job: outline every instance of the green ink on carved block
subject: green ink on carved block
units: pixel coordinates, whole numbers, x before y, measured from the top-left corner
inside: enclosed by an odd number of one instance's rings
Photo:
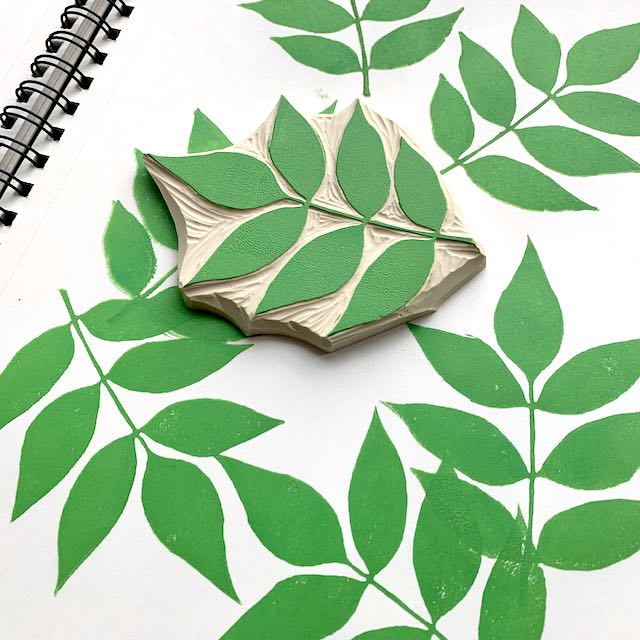
[[[461,221],[441,178],[408,133],[395,123],[358,102],[339,113],[327,113],[305,118],[283,97],[274,111],[250,139],[223,149],[180,157],[145,156],[145,164],[166,200],[180,238],[179,286],[187,304],[200,309],[207,309],[231,319],[247,335],[274,333],[296,337],[329,352],[380,332],[431,311],[484,267],[484,256]]]

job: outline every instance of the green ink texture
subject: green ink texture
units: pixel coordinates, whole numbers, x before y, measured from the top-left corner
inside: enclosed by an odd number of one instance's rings
[[[272,23],[315,34],[337,33],[354,27],[359,49],[358,53],[342,42],[318,35],[297,35],[271,38],[296,61],[329,74],[338,75],[360,73],[362,77],[362,96],[371,96],[370,81],[370,70],[389,70],[413,65],[425,59],[441,47],[450,34],[463,9],[435,18],[424,19],[400,26],[377,40],[369,50],[365,36],[369,22],[394,22],[417,15],[429,6],[429,0],[369,0],[363,12],[359,11],[356,0],[350,0],[350,11],[329,0],[261,0],[238,5],[257,13]]]
[[[479,640],[518,638],[539,640],[543,634],[546,607],[545,566],[563,570],[593,571],[620,562],[640,550],[640,501],[621,499],[595,500],[556,514],[543,524],[538,540],[533,533],[538,477],[579,490],[605,490],[626,483],[640,468],[639,414],[614,415],[584,424],[569,433],[540,465],[537,460],[536,421],[539,412],[576,415],[601,408],[624,394],[640,377],[637,340],[599,346],[578,354],[552,372],[539,394],[534,393],[534,383],[557,359],[564,333],[562,310],[533,244],[529,241],[519,268],[498,302],[494,316],[495,338],[503,353],[478,339],[411,324],[410,329],[433,368],[452,387],[476,404],[491,407],[520,408],[524,424],[529,424],[529,459],[525,462],[500,429],[482,417],[451,408],[422,404],[386,405],[400,417],[418,443],[442,462],[437,474],[414,471],[432,502],[423,506],[414,543],[414,563],[424,600],[435,621],[464,597],[477,578],[479,553],[497,558],[484,588],[478,628]],[[485,485],[502,486],[526,481],[528,492],[526,516],[519,512],[515,518],[488,494],[457,479],[457,472]],[[516,365],[528,382],[522,389],[506,364],[506,358]],[[437,498],[443,482],[449,485]],[[425,531],[418,535],[423,518]]]
[[[498,155],[480,155],[505,136],[514,134],[528,154],[543,167],[561,175],[574,176],[596,176],[640,171],[640,164],[610,144],[588,133],[562,124],[549,126],[523,126],[543,108],[554,105],[574,122],[597,131],[628,136],[640,136],[640,103],[626,97],[599,91],[586,91],[581,88],[610,83],[630,71],[636,63],[640,52],[640,25],[632,25],[599,31],[583,38],[567,51],[565,69],[560,69],[563,52],[559,39],[523,4],[512,33],[511,48],[515,65],[522,79],[544,95],[540,102],[518,117],[517,87],[505,66],[480,44],[461,33],[460,76],[466,92],[466,97],[442,75],[431,103],[432,128],[435,141],[454,161],[441,174],[461,166],[473,182],[491,196],[521,209],[536,211],[596,211],[596,207],[569,192],[558,181],[536,167],[516,159]],[[472,110],[481,118],[499,127],[497,135],[472,147],[476,137]]]
[[[317,123],[304,117],[283,97],[265,127],[264,149],[273,164],[243,153],[242,148],[180,157],[149,157],[215,206],[237,210],[237,219],[212,250],[209,246],[201,252],[195,240],[191,247],[196,273],[190,272],[185,287],[202,283],[229,280],[256,273],[266,284],[256,308],[241,309],[251,318],[293,305],[314,301],[341,292],[347,303],[330,326],[318,332],[324,338],[387,318],[404,309],[425,286],[436,261],[436,242],[441,239],[473,245],[471,238],[447,235],[442,229],[450,205],[437,173],[421,153],[397,133],[398,151],[392,159],[383,141],[384,131],[375,114],[358,102],[344,114],[349,117],[344,127],[340,126],[334,172]],[[342,193],[338,207],[329,207],[319,190],[325,182]],[[403,217],[388,214],[396,201]],[[386,229],[382,237],[371,234]]]
[[[42,400],[62,377],[76,354],[88,358],[94,371],[88,385],[59,396],[42,408],[26,430],[21,456],[12,521],[22,517],[74,471],[100,429],[100,408],[110,400],[115,406],[129,435],[119,437],[91,455],[75,479],[61,513],[58,531],[58,574],[55,588],[58,592],[112,531],[128,504],[138,498],[130,494],[137,468],[143,466],[142,506],[152,532],[169,551],[185,561],[229,598],[239,601],[227,565],[222,507],[215,486],[197,465],[166,456],[166,448],[197,457],[212,457],[279,426],[282,422],[231,401],[202,398],[171,404],[160,409],[147,424],[138,426],[121,401],[118,387],[155,394],[182,389],[220,370],[251,345],[236,343],[245,336],[222,318],[186,308],[176,286],[164,286],[177,269],[173,268],[152,282],[156,266],[154,241],[170,250],[177,246],[173,223],[161,196],[136,151],[137,167],[133,192],[140,211],[141,220],[116,201],[104,237],[104,252],[111,281],[129,297],[106,300],[78,316],[66,291],[60,291],[70,322],[43,333],[17,352],[0,376],[0,395],[11,400],[0,404],[0,429]],[[228,139],[201,111],[196,111],[189,147],[194,150],[209,150],[226,146]],[[102,368],[96,355],[94,340],[140,342],[162,335],[162,339],[129,346],[108,371]],[[157,444],[165,446],[164,455],[152,451]]]

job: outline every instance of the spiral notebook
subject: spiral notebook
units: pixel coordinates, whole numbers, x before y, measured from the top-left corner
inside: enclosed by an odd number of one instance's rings
[[[161,639],[290,640],[494,640],[625,639],[640,637],[636,589],[640,560],[640,308],[637,290],[640,174],[640,9],[635,1],[569,3],[449,0],[158,0],[0,1],[0,120],[0,208],[0,640]],[[270,118],[282,96],[303,116],[348,112],[356,101],[407,130],[448,186],[467,227],[487,255],[487,267],[431,314],[327,355],[287,336],[245,336],[230,321],[185,307],[177,287],[177,236],[160,193],[144,166],[144,154],[162,158],[209,153],[246,140]]]

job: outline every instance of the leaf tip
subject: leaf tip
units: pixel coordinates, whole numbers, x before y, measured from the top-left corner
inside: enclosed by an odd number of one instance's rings
[[[533,253],[537,259],[538,257],[538,253],[536,248],[530,236],[528,234],[527,237],[527,242],[526,246],[525,253],[533,252]]]
[[[23,508],[19,503],[17,497],[11,514],[10,521],[12,523],[22,516],[29,508]]]
[[[58,575],[57,581],[54,590],[54,597],[57,596],[60,591],[67,581],[69,577],[70,576],[63,577],[62,575]]]
[[[383,405],[387,408],[393,412],[397,414],[398,410],[401,405],[395,403],[387,402],[382,402]],[[374,413],[374,416],[377,416],[377,408]]]
[[[229,578],[229,583],[223,591],[227,596],[233,600],[236,604],[241,605],[242,603],[233,585]]]

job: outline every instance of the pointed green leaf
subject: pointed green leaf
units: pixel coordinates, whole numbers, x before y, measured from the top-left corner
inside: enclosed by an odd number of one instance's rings
[[[425,448],[446,463],[452,466],[476,481],[491,485],[505,485],[515,483],[528,476],[527,469],[520,455],[511,442],[492,424],[478,416],[450,408],[424,404],[408,404],[404,405],[388,404],[390,408],[406,423],[415,439]]]
[[[380,629],[366,632],[357,636],[352,640],[427,640],[430,634],[424,629],[409,627],[387,627],[389,628]]]
[[[237,340],[245,336],[233,325],[219,316],[190,309],[185,304],[177,287],[168,287],[150,298],[139,297],[132,300],[109,300],[100,303],[79,317],[89,330],[97,339],[114,341],[133,340],[143,340],[171,331],[175,331],[186,337],[205,337],[222,342]]]
[[[308,206],[281,207],[262,214],[244,223],[228,236],[189,283],[190,284],[215,280],[222,280],[234,278],[258,271],[281,256],[294,245],[300,237],[306,223],[308,210]]]
[[[568,53],[567,64],[567,85],[594,85],[608,83],[619,78],[630,70],[636,63],[640,54],[640,23],[617,28],[602,30],[584,37],[574,45]]]
[[[172,323],[165,329],[166,324],[163,317],[157,317],[150,311],[148,298],[138,297],[133,300],[127,299],[113,299],[102,302],[92,308],[80,317],[91,334],[100,339],[114,341],[141,340],[158,335],[172,328]]]
[[[601,92],[574,92],[555,99],[557,106],[569,117],[579,124],[601,131],[614,134],[629,136],[640,136],[640,103],[619,95]]]
[[[383,143],[378,133],[366,118],[359,101],[343,134],[339,149],[336,166],[336,173],[341,188],[350,204],[362,215],[369,220],[388,200],[390,188],[390,178]]]
[[[619,499],[591,502],[560,513],[551,518],[543,527],[538,546],[538,553],[542,563],[559,569],[587,571],[604,568],[626,559],[640,550],[640,501]]]
[[[537,405],[541,409],[552,413],[576,415],[601,407],[613,401],[629,389],[640,376],[640,339],[599,346],[580,353],[558,369],[545,384]]]
[[[341,31],[354,23],[354,18],[349,12],[330,0],[262,0],[239,5],[254,11],[273,23],[314,33],[331,33]]]
[[[528,240],[526,250],[520,265],[509,285],[502,294],[495,311],[494,326],[497,341],[503,351],[525,374],[531,382],[555,359],[560,348],[563,336],[563,321],[562,312],[556,296],[551,287],[533,244]]]
[[[421,508],[416,528],[413,549],[413,562],[421,593],[434,623],[458,604],[468,592],[474,581],[480,566],[482,543],[478,527],[468,507],[456,478],[437,474],[430,483]]]
[[[223,531],[224,527],[224,518],[218,494],[210,480],[198,467],[185,461],[170,459],[149,453],[142,488],[142,502],[146,518],[155,535],[170,552],[181,558],[232,599],[238,600],[228,569]]]
[[[144,228],[133,215],[126,210],[120,202],[116,201],[113,206],[112,213],[104,237],[104,249],[110,276],[116,286],[129,295],[134,296],[140,293],[153,277],[156,267],[156,257],[149,236]]]
[[[157,294],[151,299],[153,311],[156,316],[165,317],[171,320],[176,316],[180,317],[181,321],[173,327],[173,333],[189,338],[195,338],[220,342],[236,341],[245,338],[244,334],[234,325],[222,317],[209,312],[198,311],[187,307],[177,287],[170,287]]]
[[[157,393],[172,391],[188,386],[203,379],[222,368],[250,345],[229,345],[197,339],[180,339],[142,344],[133,348],[120,357],[107,375],[108,379],[120,386],[135,391],[143,391]]]
[[[81,316],[81,320],[93,335],[103,340],[116,341],[142,340],[172,331],[182,336],[204,339],[221,342],[234,341],[246,337],[232,323],[211,313],[194,310],[187,307],[177,287],[173,286],[163,290],[150,298],[139,297],[132,300],[111,300],[100,303]]]
[[[216,124],[209,119],[200,109],[196,109],[189,141],[188,150],[189,153],[195,153],[208,152],[227,148],[233,144]]]
[[[512,37],[512,50],[515,63],[519,73],[529,84],[546,93],[552,90],[557,80],[561,57],[561,48],[557,37],[549,31],[535,15],[524,6],[521,6],[517,22]]]
[[[297,566],[312,566],[327,563],[346,563],[346,558],[342,533],[336,514],[327,501],[310,486],[290,476],[273,472],[246,464],[235,459],[220,457],[220,461],[235,487],[247,513],[249,524],[261,543],[272,553],[284,561]]]
[[[509,370],[499,356],[489,345],[478,339],[468,336],[461,336],[443,331],[410,324],[409,327],[425,355],[438,374],[451,386],[474,402],[488,407],[520,407],[526,404],[522,390]]]
[[[431,0],[394,0],[392,3],[387,0],[369,0],[362,17],[363,20],[380,21],[395,21],[410,17],[420,12],[426,8]]]
[[[297,61],[305,65],[333,75],[341,75],[360,71],[360,63],[357,55],[351,48],[340,42],[317,36],[297,35],[299,36],[275,37],[271,39],[282,47],[287,53]]]
[[[74,354],[74,343],[69,325],[65,325],[46,331],[19,350],[0,375],[0,411],[0,429],[26,411],[47,394],[69,366]]]
[[[176,403],[169,406],[158,413],[143,427],[142,432],[155,441],[163,445],[192,456],[213,456],[252,439],[280,425],[281,421],[259,413],[247,407],[224,400],[204,399],[196,399]]]
[[[482,541],[482,555],[493,558],[497,557],[503,549],[505,542],[511,534],[515,525],[515,520],[503,505],[476,486],[458,479],[456,487],[456,494],[476,524]],[[436,474],[413,470],[426,492],[436,475]],[[456,478],[455,474],[451,474],[451,478]]]
[[[393,69],[412,65],[423,60],[441,47],[450,33],[462,11],[461,9],[453,13],[436,18],[414,22],[400,27],[380,38],[372,47],[370,65],[371,69]]]
[[[59,591],[69,578],[107,536],[118,520],[124,510],[130,494],[136,470],[136,456],[133,437],[128,436],[111,442],[93,456],[78,477],[71,490],[62,512],[58,534],[58,575],[56,591]]]
[[[379,573],[391,560],[399,548],[404,533],[407,505],[406,482],[401,461],[393,444],[387,435],[376,411],[357,459],[351,480],[349,491],[349,510],[352,533],[357,550],[372,576]]]
[[[308,200],[313,197],[324,179],[326,166],[324,149],[317,133],[305,118],[293,108],[285,98],[281,96],[269,146],[270,156],[276,167],[294,190]]]
[[[392,245],[369,267],[356,287],[348,307],[332,333],[337,333],[359,325],[378,320],[404,307],[420,290],[428,278],[434,260],[434,242],[430,240],[402,240]]]
[[[609,488],[629,481],[640,467],[640,414],[633,413],[610,416],[584,425],[568,434],[555,448],[544,463],[539,475],[563,485],[582,490],[597,490]]]
[[[219,151],[208,154],[177,157],[167,157],[151,156],[159,164],[195,190],[198,194],[214,203],[234,209],[251,209],[272,204],[287,197],[280,188],[269,166],[256,158],[241,153],[226,151]]]
[[[178,243],[175,226],[165,201],[157,186],[144,165],[142,152],[135,150],[137,169],[134,181],[134,197],[145,226],[154,239],[161,244],[171,249],[177,249]]]
[[[478,636],[480,640],[540,640],[544,628],[546,604],[546,587],[544,575],[540,567],[535,563],[535,553],[530,544],[524,522],[520,518],[491,572],[483,593]]]
[[[317,575],[293,576],[280,582],[248,611],[222,636],[221,640],[295,640],[321,640],[333,634],[343,627],[354,614],[367,583],[344,577]]]
[[[302,247],[285,265],[272,282],[258,308],[257,312],[262,313],[298,302],[319,298],[334,292],[341,288],[354,274],[361,260],[364,243],[364,227],[360,225],[346,227],[327,233],[315,238]]]
[[[439,83],[431,103],[431,113],[432,127],[434,138],[439,147],[454,159],[459,158],[471,145],[474,139],[475,129],[470,110],[468,105],[462,94],[449,83],[444,76],[440,75]]]
[[[590,135],[575,129],[559,126],[544,126],[520,129],[515,132],[525,148],[538,162],[555,171],[572,176],[591,176],[608,174],[640,172],[640,164],[614,147]]]
[[[493,197],[520,208],[535,211],[596,211],[596,208],[582,201],[567,191],[553,180],[530,165],[502,156],[487,156],[464,165],[465,171],[474,183]]]
[[[516,110],[516,95],[513,81],[504,67],[491,53],[461,33],[462,52],[459,64],[461,76],[469,97],[471,104],[480,116],[493,123],[506,127],[511,124]]]
[[[81,320],[92,334],[100,339],[112,341],[142,340],[168,332],[189,320],[192,316],[197,316],[199,312],[189,310],[184,303],[176,287],[172,287],[161,292],[150,298],[139,297],[132,300],[119,299],[111,300],[100,303],[82,315]],[[175,303],[179,300],[179,305]]]
[[[438,176],[429,162],[403,139],[401,139],[399,152],[396,162],[394,176],[396,190],[402,210],[413,222],[421,226],[439,231],[447,211],[447,202],[441,185]]]
[[[192,338],[217,342],[237,341],[246,337],[234,324],[222,317],[209,312],[199,312],[195,310],[189,310],[193,317],[176,327],[173,333],[186,338]]]
[[[56,486],[68,473],[78,461],[88,446],[95,429],[100,396],[99,384],[67,393],[49,404],[33,421],[26,432],[20,459],[20,471],[12,517],[12,521],[18,518]]]
[[[330,104],[327,108],[322,111],[321,110],[321,115],[334,115],[337,104],[337,100],[334,101],[334,102]]]

